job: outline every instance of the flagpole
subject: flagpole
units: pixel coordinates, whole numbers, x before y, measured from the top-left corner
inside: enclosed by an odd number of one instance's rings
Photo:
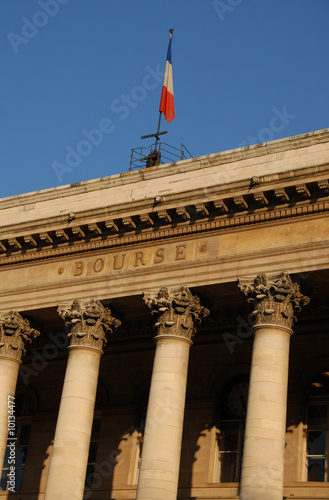
[[[160,110],[159,115],[158,126],[156,136],[155,150],[157,151],[157,149],[158,143],[160,139],[159,138],[160,128],[162,113]]]
[[[156,138],[155,149],[157,152],[157,148],[160,138],[159,140],[160,127],[161,123],[162,111],[160,111],[159,114],[158,126],[157,131]],[[170,39],[172,42],[173,34],[174,29],[169,29],[170,35]]]

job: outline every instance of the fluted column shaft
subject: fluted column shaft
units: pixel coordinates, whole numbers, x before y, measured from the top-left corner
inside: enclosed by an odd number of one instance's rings
[[[71,308],[59,309],[59,313],[65,321],[71,340],[62,394],[45,494],[45,500],[82,500],[84,492],[85,481],[95,404],[102,347],[106,342],[106,334],[110,332],[121,323],[112,317],[110,311],[102,306],[100,302],[93,299],[85,302],[74,301]]]
[[[248,284],[240,279],[240,288],[254,307],[253,313],[255,321],[254,330],[254,338],[244,443],[240,490],[240,500],[282,500],[283,492],[284,456],[286,424],[286,412],[290,337],[293,332],[291,328],[294,317],[294,312],[300,310],[300,306],[307,303],[308,299],[300,294],[299,288],[285,272],[274,276],[259,275],[253,282]]]
[[[192,343],[191,339],[194,332],[194,322],[210,312],[201,306],[198,299],[184,286],[176,290],[161,289],[155,297],[146,297],[145,301],[157,318],[156,350],[153,368],[143,443],[142,458],[137,491],[137,500],[175,500],[177,495],[178,482],[183,426],[187,376],[188,368],[189,350]]]
[[[10,311],[9,313],[0,315],[0,470],[2,470],[7,445],[9,417],[12,423],[15,423],[15,403],[14,398],[16,389],[19,367],[22,361],[22,357],[25,352],[25,345],[40,334],[38,331],[31,328],[28,320],[22,318],[20,314],[15,311]],[[9,404],[12,405],[12,409],[9,413]],[[16,425],[13,427],[14,433]]]

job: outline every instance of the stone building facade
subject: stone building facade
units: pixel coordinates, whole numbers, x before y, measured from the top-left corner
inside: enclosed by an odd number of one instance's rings
[[[0,460],[4,465],[1,480],[0,499],[15,498],[22,500],[133,500],[215,499],[230,500],[329,499],[329,129],[308,134],[193,159],[0,200]]]

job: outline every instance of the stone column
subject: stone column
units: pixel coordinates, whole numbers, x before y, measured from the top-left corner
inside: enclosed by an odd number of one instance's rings
[[[2,470],[7,444],[9,415],[8,410],[8,402],[14,403],[14,399],[19,368],[22,358],[25,353],[25,344],[30,342],[41,333],[36,330],[32,329],[28,320],[23,318],[17,311],[10,311],[9,313],[0,315],[0,470]],[[13,405],[13,412],[15,415],[15,405]]]
[[[140,471],[137,492],[137,500],[173,500],[177,499],[177,494],[184,412],[189,352],[195,330],[195,323],[207,315],[209,311],[200,305],[199,299],[191,293],[186,286],[175,289],[161,288],[158,293],[145,295],[145,303],[156,317],[156,349],[147,412]]]
[[[107,335],[120,325],[120,321],[113,318],[109,309],[105,308],[100,302],[94,299],[84,301],[74,301],[70,307],[59,307],[58,313],[65,322],[70,340],[68,359],[55,434],[45,494],[45,500],[82,500],[84,491],[86,472],[92,427],[100,361]]]
[[[292,327],[295,319],[294,314],[309,302],[308,298],[302,295],[298,285],[292,281],[286,272],[269,276],[261,274],[254,279],[239,279],[239,287],[253,307],[252,315],[254,322],[253,330],[254,338],[246,422],[240,489],[240,500],[282,500],[283,496],[284,453],[285,445],[287,392],[290,336],[293,334]]]

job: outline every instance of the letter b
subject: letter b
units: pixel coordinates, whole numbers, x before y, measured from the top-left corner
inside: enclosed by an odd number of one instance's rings
[[[66,165],[68,165],[70,167],[76,167],[80,164],[82,160],[81,156],[76,153],[71,146],[66,146],[65,150],[66,149],[68,153],[66,156]]]
[[[101,143],[103,139],[103,134],[97,129],[93,129],[89,131],[88,132],[85,128],[83,131],[82,129],[82,134],[95,146],[99,146]]]
[[[37,34],[39,31],[26,17],[22,17],[22,22],[23,20],[24,24],[22,28],[22,33],[25,38],[30,39],[37,35]]]
[[[51,17],[55,17],[59,10],[59,6],[56,0],[47,0],[43,1],[41,0],[38,2],[40,7]]]
[[[32,349],[31,351],[33,354],[32,363],[32,367],[36,370],[40,371],[44,369],[48,364],[48,362],[43,355],[39,353],[36,349]]]

